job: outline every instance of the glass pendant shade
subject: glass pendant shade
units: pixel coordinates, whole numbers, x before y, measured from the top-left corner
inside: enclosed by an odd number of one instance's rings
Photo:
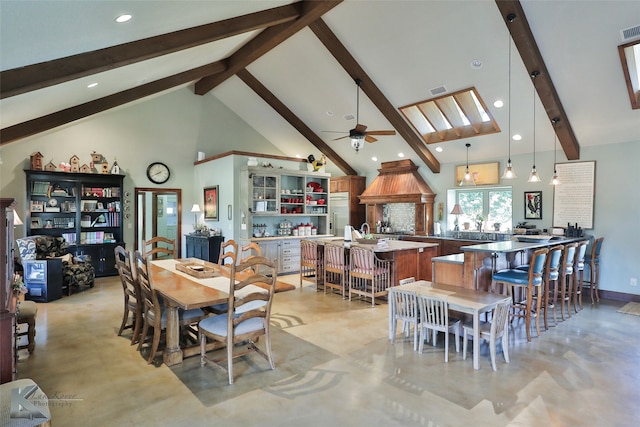
[[[536,183],[541,181],[541,180],[537,172],[535,165],[532,168],[531,173],[530,171],[528,182],[532,183]]]
[[[517,178],[517,175],[516,175],[511,162],[511,159],[509,159],[506,166],[502,176],[502,179],[512,179]]]

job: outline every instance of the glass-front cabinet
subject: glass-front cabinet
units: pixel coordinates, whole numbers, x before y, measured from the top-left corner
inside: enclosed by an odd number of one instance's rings
[[[256,238],[286,236],[300,236],[323,235],[329,233],[328,207],[329,199],[329,184],[330,174],[323,173],[285,170],[267,171],[259,167],[249,167],[244,170],[245,174],[243,180],[247,182],[248,206],[247,224],[243,231],[242,238]]]

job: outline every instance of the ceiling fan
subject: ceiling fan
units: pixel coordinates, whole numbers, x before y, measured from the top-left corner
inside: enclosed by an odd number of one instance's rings
[[[348,134],[349,135],[333,139],[333,141],[350,138],[352,148],[357,152],[363,147],[363,140],[371,143],[378,140],[371,135],[381,136],[388,135],[396,135],[396,130],[388,130],[366,131],[367,127],[359,123],[359,96],[360,86],[362,82],[360,79],[354,79],[357,86],[357,108],[356,121],[357,123],[354,129],[349,130]]]

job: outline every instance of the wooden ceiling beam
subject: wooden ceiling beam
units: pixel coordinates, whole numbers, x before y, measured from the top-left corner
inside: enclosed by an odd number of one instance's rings
[[[298,3],[302,8],[302,13],[296,20],[267,28],[251,40],[226,60],[227,66],[227,70],[223,73],[207,77],[202,79],[196,83],[194,92],[199,95],[204,95],[235,74],[310,24],[342,2],[343,0],[330,0],[320,1],[306,0]]]
[[[224,62],[219,61],[204,66],[151,82],[114,94],[24,122],[4,128],[0,130],[0,145],[2,145],[62,126],[75,121],[137,100],[178,86],[189,83],[208,75],[225,71]]]
[[[345,47],[321,18],[309,25],[309,27],[350,76],[353,80],[360,79],[362,82],[360,87],[379,110],[421,159],[430,169],[434,173],[440,173],[440,163],[427,148],[422,140],[406,122],[401,115],[375,84]]]
[[[75,55],[4,71],[0,75],[0,99],[17,95],[119,67],[179,51],[258,29],[290,22],[299,17],[304,10],[303,4],[296,3],[283,6],[178,31]]]
[[[277,112],[292,126],[317,148],[331,161],[347,175],[357,175],[357,172],[328,145],[270,91],[250,73],[245,69],[238,71],[237,76],[258,95]]]
[[[536,71],[540,73],[536,78],[536,90],[550,121],[556,118],[560,119],[556,128],[557,135],[566,156],[568,160],[580,160],[580,146],[573,131],[569,120],[538,47],[521,4],[519,0],[496,0],[497,6],[509,30],[529,75]],[[509,14],[515,15],[515,19],[509,24]]]

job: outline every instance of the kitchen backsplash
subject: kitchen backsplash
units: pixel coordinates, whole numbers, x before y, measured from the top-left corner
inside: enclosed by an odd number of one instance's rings
[[[415,203],[392,203],[383,205],[383,217],[386,222],[390,223],[391,227],[394,232],[413,232],[415,225]]]

